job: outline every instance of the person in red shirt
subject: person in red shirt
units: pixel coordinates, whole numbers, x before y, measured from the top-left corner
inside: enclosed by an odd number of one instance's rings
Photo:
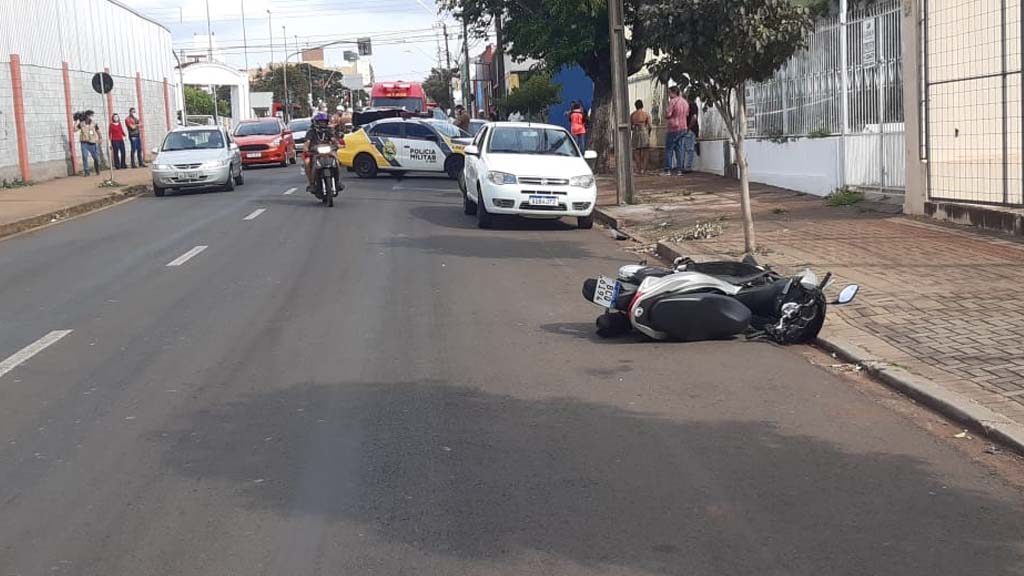
[[[581,152],[585,151],[586,131],[586,119],[582,105],[578,102],[574,102],[569,115],[570,123],[570,131]]]
[[[111,118],[109,129],[109,135],[113,153],[114,169],[126,169],[125,157],[126,153],[124,140],[126,135],[118,114],[113,114]]]

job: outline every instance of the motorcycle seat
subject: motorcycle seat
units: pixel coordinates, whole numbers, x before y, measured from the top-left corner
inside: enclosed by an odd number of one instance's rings
[[[769,271],[745,262],[721,261],[713,261],[709,262],[690,262],[686,264],[685,270],[710,275],[737,286],[743,286],[757,282],[771,275]]]
[[[754,315],[764,317],[771,317],[776,315],[776,304],[779,298],[784,292],[790,281],[782,279],[765,285],[746,288],[737,293],[734,297],[749,308]]]

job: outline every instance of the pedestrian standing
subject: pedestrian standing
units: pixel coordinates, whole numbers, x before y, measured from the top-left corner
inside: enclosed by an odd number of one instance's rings
[[[638,99],[635,103],[635,111],[630,115],[630,120],[632,139],[633,159],[636,173],[640,174],[644,174],[647,168],[650,143],[650,136],[652,128],[652,119],[649,113],[644,110],[644,105],[643,101]]]
[[[125,133],[118,114],[113,114],[110,120],[108,131],[112,149],[113,159],[113,165],[115,169],[126,169],[127,167],[125,160]]]
[[[688,103],[680,94],[679,86],[673,86],[669,88],[670,98],[666,112],[667,128],[665,147],[665,158],[663,175],[672,175],[684,171],[683,156],[684,135],[688,130],[687,123],[689,115]]]
[[[469,132],[471,123],[471,119],[469,114],[462,105],[457,105],[455,108],[455,125],[465,132]]]
[[[683,160],[682,173],[687,174],[691,173],[694,160],[699,129],[698,122],[698,112],[697,107],[694,101],[687,99],[683,99],[687,104],[687,128],[683,135]]]
[[[587,131],[586,126],[586,117],[581,103],[574,102],[569,114],[570,126],[570,131],[581,152],[585,150],[586,138]]]
[[[128,117],[124,120],[131,148],[131,167],[136,169],[136,166],[145,167],[144,158],[144,153],[142,147],[140,130],[141,122],[136,115],[136,108],[130,108]]]
[[[88,158],[92,157],[95,170],[98,175],[100,171],[99,154],[99,144],[101,140],[101,136],[100,131],[93,121],[91,111],[85,113],[77,125],[83,161],[84,176],[90,176]]]

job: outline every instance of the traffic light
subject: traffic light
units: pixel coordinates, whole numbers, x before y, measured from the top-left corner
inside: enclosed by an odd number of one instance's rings
[[[372,56],[372,49],[371,38],[366,37],[358,39],[357,43],[359,56]]]

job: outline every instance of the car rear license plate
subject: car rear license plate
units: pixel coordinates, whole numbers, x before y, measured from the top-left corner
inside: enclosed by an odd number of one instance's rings
[[[529,204],[533,206],[558,206],[558,198],[555,196],[547,196],[531,195],[528,199]]]
[[[594,304],[613,311],[615,302],[621,290],[621,285],[615,280],[603,276],[598,278],[593,300]]]
[[[251,152],[246,154],[247,159],[248,158],[260,158],[262,154],[259,152]]]

